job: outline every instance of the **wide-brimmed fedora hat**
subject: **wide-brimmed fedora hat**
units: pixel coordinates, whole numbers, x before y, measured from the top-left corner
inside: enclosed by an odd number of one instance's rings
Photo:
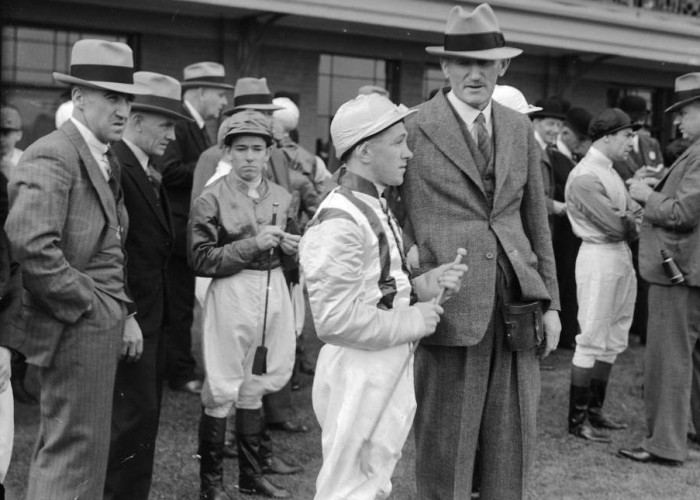
[[[153,94],[136,96],[132,104],[132,111],[142,111],[160,114],[177,119],[185,119],[193,121],[193,119],[181,113],[181,85],[177,80],[171,77],[157,73],[143,71],[134,73],[134,81],[143,85],[151,90]]]
[[[275,111],[283,107],[276,105],[272,102],[272,95],[269,90],[267,83],[266,78],[260,78],[244,77],[237,80],[235,87],[233,101],[233,105],[225,110],[222,114],[229,115],[244,109],[250,109],[268,111]]]
[[[386,98],[378,94],[360,95],[342,105],[336,113],[330,126],[330,134],[339,160],[344,154],[352,149],[361,142],[387,129],[418,110],[410,109],[403,105],[396,105]]]
[[[551,118],[564,121],[566,117],[562,103],[559,99],[549,98],[541,99],[535,102],[535,106],[542,108],[538,111],[534,112],[529,115],[531,119],[536,119]]]
[[[134,83],[133,75],[134,71],[133,52],[129,46],[120,42],[113,42],[96,39],[83,39],[76,42],[72,49],[69,75],[58,72],[53,73],[54,79],[58,82],[70,85],[80,85],[134,95],[151,93],[148,89],[139,84]]]
[[[183,81],[180,83],[183,89],[202,87],[219,88],[232,90],[234,86],[225,82],[225,70],[223,65],[215,62],[198,62],[184,67],[183,74]]]
[[[677,111],[693,101],[700,100],[700,72],[695,72],[693,73],[689,73],[676,78],[675,83],[674,104],[664,111],[667,112]]]
[[[493,60],[514,58],[522,53],[521,49],[505,46],[505,40],[495,14],[490,6],[485,3],[478,6],[470,13],[460,6],[456,6],[450,11],[447,21],[443,46],[430,46],[425,49],[430,54],[449,57],[458,57],[474,59]]]
[[[602,111],[593,117],[589,125],[588,134],[593,142],[606,136],[614,134],[625,129],[630,128],[634,131],[639,130],[642,126],[641,124],[633,123],[630,118],[625,112],[618,108],[607,108]]]
[[[499,103],[523,114],[528,114],[542,110],[542,108],[529,104],[521,91],[514,87],[507,85],[495,85],[492,98]]]

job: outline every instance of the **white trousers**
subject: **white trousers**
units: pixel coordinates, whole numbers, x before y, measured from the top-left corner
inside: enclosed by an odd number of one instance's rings
[[[265,345],[268,349],[267,360],[267,373],[258,376],[252,374],[252,365],[256,348],[261,345],[264,315],[267,271],[244,270],[230,277],[213,279],[207,290],[203,307],[203,336],[202,343],[205,378],[202,394],[202,403],[208,415],[220,418],[226,417],[235,404],[237,408],[256,409],[262,407],[262,395],[280,390],[291,377],[295,356],[296,339],[293,326],[292,307],[282,268],[272,269],[268,304]]]
[[[576,337],[576,347],[572,364],[584,368],[592,368],[596,360],[613,364],[618,354],[625,350],[628,344],[629,329],[632,323],[637,287],[637,283],[630,250],[625,242],[598,244],[583,242],[578,253],[575,270],[577,287],[578,311],[578,320],[581,332]]]
[[[316,500],[371,500],[387,498],[391,491],[391,476],[398,461],[412,424],[416,408],[413,378],[413,359],[400,375],[400,381],[383,414],[371,445],[370,464],[374,472],[368,479],[360,470],[360,450],[378,417],[409,352],[409,346],[405,344],[378,351],[370,351],[327,345],[320,350],[312,393],[313,408],[322,430],[323,463],[316,482]]]

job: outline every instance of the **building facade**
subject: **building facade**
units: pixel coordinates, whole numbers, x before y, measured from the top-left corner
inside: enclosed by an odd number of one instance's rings
[[[302,112],[299,128],[300,142],[310,150],[325,153],[328,141],[328,126],[335,110],[367,83],[386,87],[395,101],[415,106],[445,83],[437,60],[423,51],[426,45],[441,45],[446,16],[455,3],[471,10],[480,2],[451,0],[194,0],[3,0],[2,5],[2,100],[19,108],[24,120],[24,145],[52,130],[55,108],[68,97],[66,89],[53,83],[52,71],[68,71],[71,45],[79,38],[94,37],[124,41],[134,49],[137,68],[181,77],[182,68],[195,61],[208,60],[223,62],[232,81],[241,76],[267,77],[272,93],[287,95],[297,102]],[[555,94],[594,112],[616,103],[624,94],[633,93],[645,96],[651,109],[650,128],[665,144],[674,134],[670,119],[662,113],[671,100],[675,76],[700,68],[700,0],[491,0],[509,44],[525,49],[524,55],[514,60],[503,82],[520,88],[530,102]]]

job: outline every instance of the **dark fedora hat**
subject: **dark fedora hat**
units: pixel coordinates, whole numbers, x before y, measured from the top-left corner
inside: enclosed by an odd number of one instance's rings
[[[482,3],[470,12],[459,6],[453,7],[448,16],[444,38],[444,46],[430,46],[425,48],[428,53],[445,57],[452,57],[488,60],[510,59],[521,54],[523,50],[505,46],[505,40],[494,12],[488,4]]]
[[[88,87],[108,90],[119,93],[136,95],[151,93],[148,89],[134,82],[133,75],[134,71],[133,52],[129,46],[120,42],[113,42],[96,39],[83,39],[76,42],[72,47],[70,66],[70,75],[54,71],[53,76],[56,81],[69,85],[82,85]]]
[[[692,73],[689,73],[676,78],[675,83],[674,104],[665,110],[665,112],[670,112],[679,110],[692,102],[700,99],[700,72],[696,72]]]
[[[604,137],[618,132],[625,129],[630,128],[634,131],[638,130],[643,126],[640,124],[633,123],[630,118],[625,112],[618,108],[607,108],[602,111],[592,118],[588,130],[588,134],[593,142]]]
[[[185,67],[183,71],[183,81],[180,83],[183,89],[202,87],[219,88],[231,90],[234,86],[225,82],[225,69],[223,65],[215,62],[198,62]]]
[[[564,124],[569,128],[577,135],[581,137],[588,137],[588,131],[593,115],[586,109],[579,107],[573,107],[567,112]]]
[[[532,119],[554,118],[562,121],[566,118],[561,101],[553,98],[539,99],[534,105],[541,108],[541,110],[530,113],[529,116]]]
[[[150,89],[153,93],[149,95],[136,96],[132,104],[132,111],[141,111],[155,113],[168,116],[179,120],[184,119],[194,121],[189,117],[181,113],[181,85],[177,80],[171,77],[157,73],[143,71],[134,73],[134,81],[141,84]]]

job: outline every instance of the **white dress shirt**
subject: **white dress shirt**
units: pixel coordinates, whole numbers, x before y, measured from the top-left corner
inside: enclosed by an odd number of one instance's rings
[[[75,125],[86,143],[91,153],[98,165],[106,181],[109,181],[111,168],[107,159],[106,154],[109,149],[109,145],[98,140],[94,134],[89,128],[73,117],[71,115],[70,119]]]
[[[485,127],[490,137],[493,137],[492,106],[491,99],[483,110],[479,110],[474,108],[462,101],[455,95],[453,90],[450,90],[446,97],[456,111],[458,115],[466,125],[475,142],[478,146],[477,134],[475,128],[475,121],[479,114],[483,113],[485,120]]]

